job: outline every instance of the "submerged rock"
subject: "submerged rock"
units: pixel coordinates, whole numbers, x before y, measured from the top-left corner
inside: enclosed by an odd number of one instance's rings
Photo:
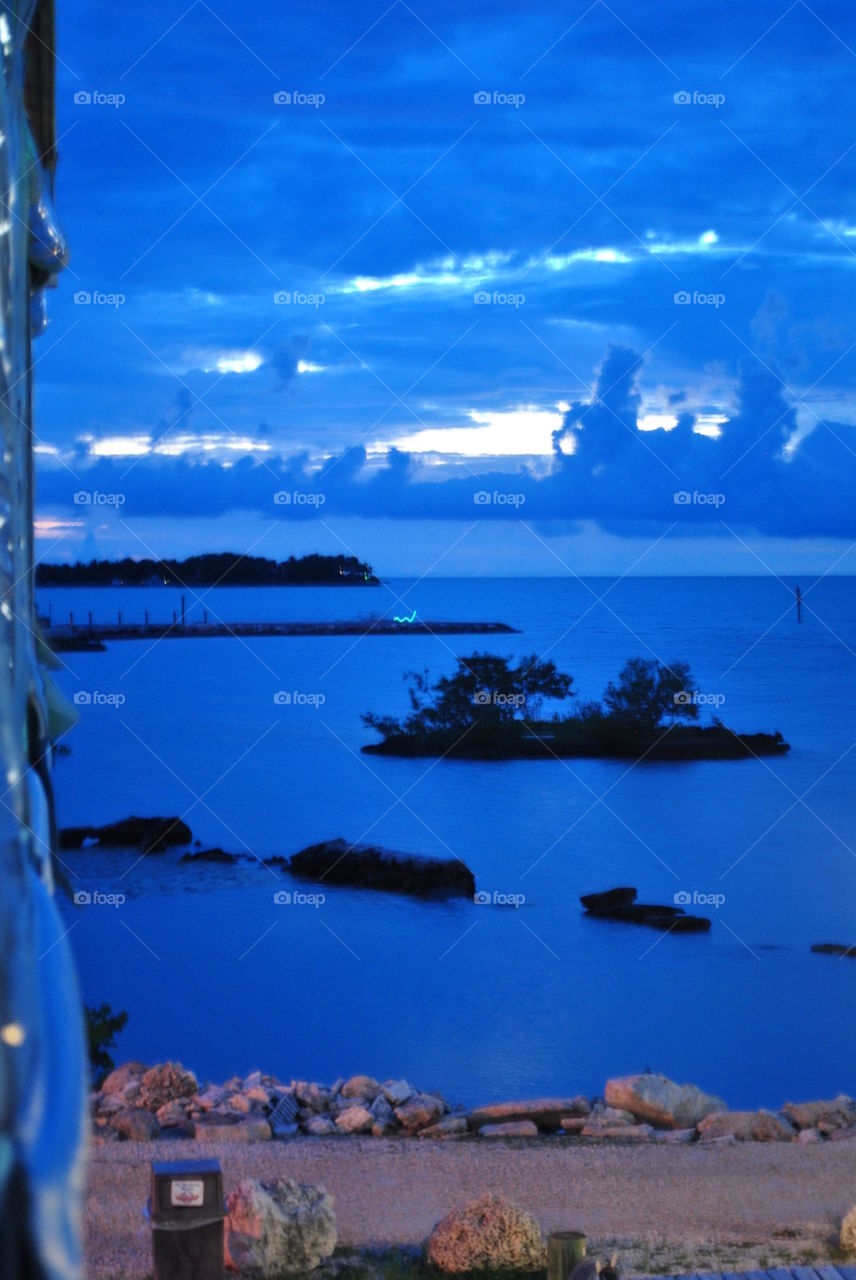
[[[432,858],[395,852],[369,845],[351,845],[341,837],[307,847],[291,857],[288,868],[293,875],[323,883],[392,891],[420,896],[474,896],[475,880],[472,872],[460,860]]]
[[[234,864],[240,860],[238,855],[228,853],[221,848],[206,849],[193,853],[186,853],[178,860],[183,863],[190,862],[205,862],[227,864]]]
[[[160,852],[166,848],[191,844],[192,834],[189,828],[179,817],[157,817],[145,818],[133,816],[126,819],[98,827],[88,826],[65,828],[59,831],[59,844],[61,849],[82,849],[85,843],[95,843],[104,848],[137,848],[146,853]]]
[[[673,905],[640,903],[636,902],[637,890],[632,887],[621,887],[616,889],[581,896],[580,901],[587,913],[597,918],[643,925],[669,932],[690,933],[707,932],[712,924],[708,918],[686,914],[682,907]]]

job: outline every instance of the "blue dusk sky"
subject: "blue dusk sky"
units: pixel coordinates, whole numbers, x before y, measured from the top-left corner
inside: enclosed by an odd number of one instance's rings
[[[73,251],[37,345],[38,554],[50,560],[232,549],[277,557],[309,550],[357,552],[384,574],[853,572],[856,564],[856,324],[856,11],[842,0],[703,4],[690,0],[325,0],[303,5],[82,0],[59,8],[57,207]]]

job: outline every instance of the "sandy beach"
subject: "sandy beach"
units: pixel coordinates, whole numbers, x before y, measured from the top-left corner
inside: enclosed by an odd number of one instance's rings
[[[150,1162],[215,1156],[221,1160],[226,1194],[243,1178],[286,1176],[326,1186],[335,1199],[340,1245],[416,1244],[422,1242],[443,1214],[484,1192],[502,1193],[535,1214],[546,1231],[576,1228],[588,1234],[591,1251],[617,1247],[624,1270],[631,1274],[751,1269],[826,1261],[834,1256],[841,1217],[856,1203],[855,1140],[805,1146],[794,1143],[742,1143],[722,1146],[592,1145],[563,1140],[450,1142],[351,1138],[332,1140],[300,1138],[284,1142],[207,1144],[204,1154],[191,1142],[111,1143],[92,1150],[86,1212],[86,1278],[90,1280],[144,1280],[151,1272],[150,1229],[142,1213],[149,1191]]]

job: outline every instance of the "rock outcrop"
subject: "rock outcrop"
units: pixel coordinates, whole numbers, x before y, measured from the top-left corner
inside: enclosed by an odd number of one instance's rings
[[[192,834],[188,826],[178,817],[155,817],[145,818],[133,816],[126,819],[100,826],[87,826],[66,828],[59,831],[59,849],[81,849],[86,844],[96,844],[104,848],[126,848],[137,849],[144,853],[156,853],[168,848],[191,844]]]
[[[672,905],[640,903],[636,901],[637,891],[634,887],[621,887],[615,889],[580,896],[580,901],[588,915],[601,919],[638,924],[670,932],[687,933],[707,932],[711,926],[710,920],[705,917],[689,915],[679,906]]]
[[[329,885],[343,885],[396,892],[419,896],[463,896],[472,898],[475,892],[475,880],[472,872],[460,860],[431,858],[395,852],[369,845],[352,845],[340,838],[309,846],[291,857],[288,867],[292,875]]]

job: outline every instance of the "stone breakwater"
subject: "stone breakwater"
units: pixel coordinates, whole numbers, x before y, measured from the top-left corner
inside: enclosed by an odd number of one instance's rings
[[[452,1106],[440,1094],[424,1092],[402,1079],[381,1081],[362,1074],[327,1085],[295,1080],[285,1083],[258,1071],[220,1084],[200,1084],[195,1074],[176,1062],[149,1067],[132,1061],[115,1069],[92,1095],[93,1132],[96,1142],[182,1137],[199,1142],[264,1141],[302,1135],[320,1137],[355,1135],[465,1140],[552,1137],[594,1142],[731,1143],[744,1141],[817,1143],[856,1138],[856,1100],[844,1094],[829,1100],[785,1104],[780,1110],[730,1111],[724,1101],[692,1085],[680,1085],[659,1074],[645,1073],[608,1080],[603,1097],[571,1096],[494,1103],[470,1109]]]

